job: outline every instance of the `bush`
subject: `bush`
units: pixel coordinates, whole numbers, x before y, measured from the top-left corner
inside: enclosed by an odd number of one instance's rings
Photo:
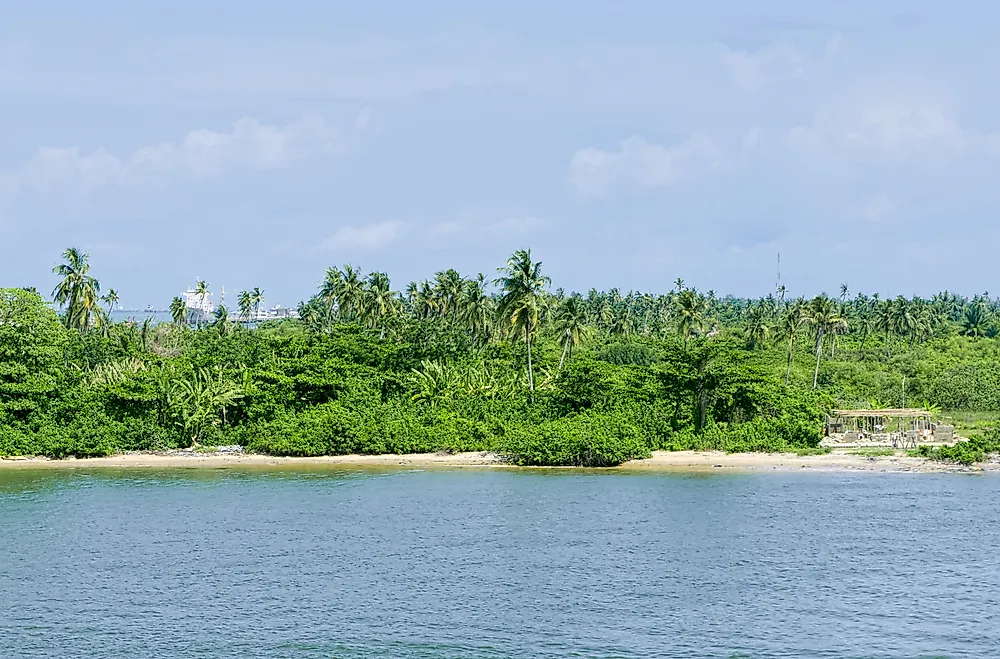
[[[921,446],[915,451],[916,455],[936,460],[968,465],[986,461],[990,455],[1000,454],[1000,430],[992,429],[981,435],[976,435],[966,441],[960,441],[951,446],[936,447]]]
[[[650,450],[639,429],[634,424],[619,416],[592,412],[585,412],[530,427],[517,428],[505,439],[500,452],[504,459],[516,465],[607,467],[619,465],[631,459],[650,457]]]

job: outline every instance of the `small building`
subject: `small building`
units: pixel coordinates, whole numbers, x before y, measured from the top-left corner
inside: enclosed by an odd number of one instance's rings
[[[845,447],[860,446],[903,448],[916,448],[919,444],[944,443],[953,441],[953,426],[939,425],[933,421],[932,414],[927,410],[915,408],[886,409],[833,410],[826,418],[825,437],[820,445]]]

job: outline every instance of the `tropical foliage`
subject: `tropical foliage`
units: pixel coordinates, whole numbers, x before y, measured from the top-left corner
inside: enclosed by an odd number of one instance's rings
[[[299,319],[260,321],[261,288],[240,292],[233,312],[221,304],[212,318],[193,317],[181,297],[169,304],[173,323],[110,322],[109,313],[120,301],[112,288],[103,297],[85,251],[68,249],[54,272],[58,278],[50,304],[28,289],[0,289],[0,454],[104,455],[118,451],[236,443],[254,451],[282,455],[491,449],[517,464],[613,465],[658,449],[781,450],[813,448],[820,439],[822,412],[833,406],[901,405],[921,401],[939,417],[955,410],[1000,411],[1000,348],[996,320],[1000,304],[985,294],[968,299],[948,292],[927,299],[854,295],[843,285],[837,297],[789,298],[784,288],[757,300],[702,293],[679,280],[661,294],[592,289],[582,294],[555,289],[530,250],[516,251],[497,271],[496,280],[446,269],[397,289],[385,272],[366,273],[351,265],[327,268],[315,295],[298,306]],[[209,287],[200,280],[194,295],[204,303]]]

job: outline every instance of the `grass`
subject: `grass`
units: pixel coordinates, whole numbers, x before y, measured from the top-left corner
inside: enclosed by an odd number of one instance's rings
[[[966,437],[973,433],[980,432],[1000,426],[1000,411],[978,412],[951,411],[944,413],[939,419],[940,424],[941,423],[954,425],[956,432]]]
[[[864,449],[865,448],[847,452],[848,454],[869,457],[879,457],[892,456],[896,454],[896,450],[891,448],[872,448]]]
[[[827,447],[808,447],[804,448],[793,448],[790,452],[800,457],[805,457],[829,454],[832,450]]]

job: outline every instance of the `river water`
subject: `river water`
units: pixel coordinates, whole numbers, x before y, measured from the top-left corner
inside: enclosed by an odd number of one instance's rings
[[[454,470],[410,471],[176,470],[0,471],[0,656],[95,659],[125,658],[442,657],[846,657],[1000,657],[1000,479],[988,476],[911,474],[616,474],[595,472]]]

